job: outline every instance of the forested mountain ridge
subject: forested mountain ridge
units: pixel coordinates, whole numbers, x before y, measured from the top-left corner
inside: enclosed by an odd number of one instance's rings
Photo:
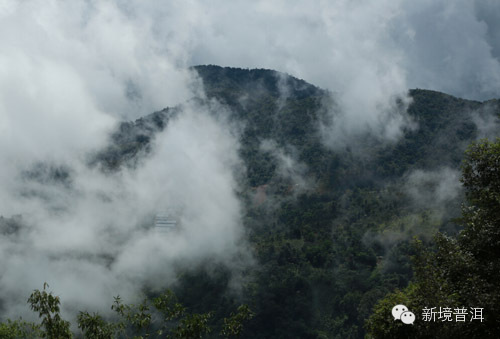
[[[316,160],[315,153],[332,156],[337,162],[342,153],[342,162],[347,161],[351,152],[348,146],[344,152],[332,152],[324,146],[317,131],[318,125],[333,105],[335,111],[334,98],[330,93],[296,78],[271,70],[250,70],[212,66],[194,66],[202,81],[207,98],[217,100],[230,108],[232,118],[245,122],[245,129],[241,138],[243,155],[245,155],[263,139],[272,139],[282,146],[290,145],[298,149],[298,159],[314,165],[308,167],[318,175],[323,175],[324,179],[332,174],[332,170],[320,172],[318,166],[314,166]],[[355,141],[358,147],[369,147],[368,152],[373,164],[377,166],[374,170],[378,175],[387,176],[400,175],[410,168],[432,168],[447,165],[457,166],[461,160],[468,141],[484,136],[477,126],[478,120],[491,124],[490,129],[496,130],[492,119],[500,113],[497,100],[491,100],[484,103],[457,98],[440,92],[418,89],[413,89],[408,92],[413,101],[407,112],[417,124],[418,128],[406,131],[401,139],[394,143],[384,143],[370,135]],[[132,122],[122,123],[119,130],[113,135],[112,144],[120,147],[118,160],[123,161],[124,156],[142,149],[149,143],[149,138],[157,131],[163,129],[171,116],[176,114],[179,108],[167,108]],[[271,173],[262,173],[263,179],[254,172],[254,163],[245,159],[248,167],[250,183],[254,186],[265,183]],[[113,159],[107,158],[108,165],[113,166]]]
[[[183,271],[174,290],[180,301],[195,312],[215,311],[210,325],[220,325],[223,315],[231,312],[236,304],[245,302],[256,315],[245,327],[242,338],[360,338],[365,335],[364,322],[370,315],[376,302],[397,288],[405,288],[413,275],[409,259],[414,250],[410,243],[414,235],[429,243],[438,229],[453,234],[459,229],[453,220],[459,216],[462,196],[457,174],[467,145],[479,138],[500,135],[497,121],[500,111],[499,100],[483,102],[465,100],[434,91],[415,89],[408,91],[412,100],[407,112],[414,125],[404,129],[401,138],[389,141],[370,133],[345,141],[340,149],[327,144],[320,130],[339,110],[335,103],[335,95],[291,76],[270,70],[253,70],[197,65],[194,69],[203,84],[205,96],[190,101],[205,108],[216,117],[223,109],[228,126],[238,126],[239,155],[246,169],[239,179],[238,194],[244,205],[244,227],[256,263],[244,268],[239,296],[228,292],[233,271],[223,265],[200,267]],[[133,122],[123,122],[110,137],[108,146],[90,157],[89,164],[110,173],[117,172],[125,166],[133,168],[155,151],[155,137],[183,112],[185,104],[153,113]],[[45,169],[43,178],[68,178],[59,168]],[[11,219],[0,221],[2,233],[16,230]],[[37,180],[41,176],[30,173]]]
[[[240,153],[246,168],[243,199],[247,199],[245,224],[258,262],[248,273],[253,282],[245,287],[245,299],[257,315],[245,331],[248,337],[276,338],[363,337],[363,321],[368,317],[375,302],[389,291],[406,286],[412,274],[409,262],[411,236],[418,235],[426,241],[439,229],[454,233],[458,228],[451,220],[459,215],[461,197],[458,180],[450,190],[442,183],[458,170],[468,143],[481,137],[498,135],[500,131],[496,120],[500,112],[498,101],[481,102],[465,100],[435,91],[416,89],[408,91],[412,101],[407,112],[418,128],[408,128],[398,140],[390,143],[371,134],[353,141],[353,146],[334,150],[323,143],[318,127],[334,107],[335,95],[298,79],[270,70],[251,70],[210,66],[196,66],[208,100],[214,99],[229,108],[230,119],[244,123],[240,138]],[[112,168],[143,150],[147,152],[155,132],[163,129],[170,119],[183,110],[168,108],[135,121],[123,124],[113,137],[114,144],[99,156],[103,164]],[[213,279],[198,271],[177,292],[186,303],[196,309],[206,310],[218,303],[210,297],[210,304],[200,305],[197,300],[205,291],[198,291],[191,296],[182,291],[202,289],[199,280]],[[292,158],[301,170],[299,175],[309,183],[307,189],[294,191],[294,180],[282,172],[276,150]],[[251,198],[257,190],[269,199],[257,203]],[[221,272],[220,281],[213,281],[206,286],[224,285],[228,281]],[[264,142],[271,141],[272,148],[261,147]]]

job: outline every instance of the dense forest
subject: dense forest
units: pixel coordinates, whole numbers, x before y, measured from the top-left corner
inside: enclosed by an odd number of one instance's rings
[[[224,335],[245,338],[341,338],[431,336],[439,331],[444,338],[465,332],[471,338],[498,335],[499,324],[491,315],[498,311],[498,246],[499,176],[499,144],[477,140],[498,137],[500,107],[497,100],[482,102],[465,100],[430,90],[415,89],[408,91],[411,101],[406,111],[413,124],[404,129],[400,138],[390,141],[368,131],[336,145],[326,143],[320,128],[336,123],[335,116],[342,113],[335,104],[336,95],[288,75],[269,70],[226,68],[215,66],[198,66],[193,68],[202,80],[205,96],[190,99],[192,103],[203,106],[238,130],[239,152],[244,168],[238,177],[238,195],[244,206],[244,230],[254,261],[238,269],[211,263],[209,258],[200,266],[178,268],[178,283],[163,287],[170,291],[161,295],[144,287],[144,305],[126,306],[119,301],[113,308],[124,322],[91,313],[82,313],[77,326],[87,337],[106,338],[118,335],[145,335],[135,321],[145,320],[160,338],[170,331],[173,337],[218,337]],[[155,137],[183,112],[184,105],[159,111],[132,122],[123,122],[111,136],[107,147],[89,156],[88,165],[107,173],[117,173],[124,167],[133,168],[155,151]],[[445,326],[423,323],[419,319],[424,306],[464,306],[484,307],[486,320],[483,327],[476,324]],[[30,300],[31,307],[45,320],[53,319],[60,301],[46,290],[35,291]],[[20,321],[3,322],[0,331],[15,338],[28,331],[55,339],[46,321],[37,327]],[[416,312],[417,320],[413,327],[392,321],[390,309],[400,302]],[[62,168],[47,168],[42,166],[27,174],[35,181],[40,171],[50,173],[51,180],[63,182],[71,175]],[[15,218],[1,218],[0,234],[14,234],[19,226]],[[237,294],[230,285],[236,275],[241,282]],[[69,324],[58,318],[65,334],[70,337]],[[137,316],[153,310],[164,317]],[[46,305],[51,312],[41,310],[40,305]]]

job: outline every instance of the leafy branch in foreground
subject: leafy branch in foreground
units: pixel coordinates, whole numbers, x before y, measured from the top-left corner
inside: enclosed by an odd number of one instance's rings
[[[117,314],[111,319],[107,319],[97,313],[79,312],[77,319],[77,324],[82,333],[84,338],[95,339],[134,338],[201,338],[213,329],[208,325],[213,312],[200,314],[188,313],[185,307],[178,302],[173,292],[167,290],[164,294],[150,300],[145,298],[140,304],[124,304],[119,296],[116,297],[111,308]],[[0,324],[0,338],[12,339],[23,338],[38,338],[61,339],[73,338],[73,334],[70,329],[70,322],[62,319],[60,313],[60,298],[47,291],[48,284],[44,283],[42,291],[35,289],[28,300],[31,309],[39,314],[42,323],[37,324],[20,319],[15,321],[8,320]],[[243,323],[254,317],[252,311],[245,305],[241,305],[235,313],[231,313],[230,318],[224,318],[224,324],[220,332],[222,336],[227,338],[240,336],[243,329]]]
[[[243,323],[253,318],[254,314],[247,305],[242,305],[238,307],[237,313],[231,313],[230,318],[224,318],[224,324],[221,333],[224,337],[229,337],[233,336],[235,337],[239,337],[243,329]]]
[[[36,290],[32,293],[28,300],[29,305],[33,311],[38,312],[39,316],[42,320],[41,327],[43,330],[41,333],[42,337],[47,338],[71,338],[72,336],[70,329],[70,323],[62,319],[60,315],[60,299],[58,296],[54,296],[51,292],[46,291],[48,284],[44,283],[42,291]]]
[[[38,338],[43,337],[42,332],[39,325],[32,323],[24,321],[21,319],[13,321],[8,319],[5,323],[0,323],[0,338],[6,339],[27,338],[25,339]]]

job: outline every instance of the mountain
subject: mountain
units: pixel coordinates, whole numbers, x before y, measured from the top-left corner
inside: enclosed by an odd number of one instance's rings
[[[298,160],[306,162],[317,177],[324,179],[337,171],[320,171],[317,156],[328,156],[336,159],[335,169],[347,161],[345,152],[328,151],[317,132],[318,124],[326,118],[328,106],[333,99],[331,93],[288,75],[274,71],[258,69],[248,70],[215,66],[197,66],[192,68],[200,75],[208,99],[215,99],[229,107],[233,118],[245,124],[245,128],[241,137],[242,147],[241,152],[250,171],[249,180],[252,185],[267,183],[271,172],[262,173],[262,178],[253,171],[258,159],[249,159],[263,154],[254,154],[256,144],[265,139],[272,139],[280,146],[292,146],[298,151]],[[407,112],[418,125],[418,129],[405,131],[403,137],[395,143],[387,145],[372,136],[367,136],[362,140],[354,140],[358,147],[367,147],[371,157],[370,164],[383,167],[373,169],[373,174],[385,176],[399,175],[411,168],[432,168],[447,165],[456,167],[460,162],[464,149],[469,142],[482,136],[477,127],[477,121],[482,119],[483,123],[491,123],[486,120],[499,114],[498,100],[492,100],[484,103],[457,98],[439,92],[417,89],[408,91],[413,101]],[[119,130],[113,135],[111,147],[119,153],[113,161],[113,154],[102,153],[98,156],[110,167],[130,158],[140,150],[147,150],[150,138],[165,127],[169,119],[179,111],[178,107],[165,109],[132,122],[122,123]],[[352,152],[347,146],[347,154]],[[342,153],[342,162],[338,159]]]
[[[327,146],[317,128],[327,117],[336,99],[333,94],[293,77],[272,70],[227,68],[216,66],[195,66],[195,70],[203,82],[206,98],[196,100],[215,100],[228,108],[230,119],[244,126],[240,134],[240,154],[246,168],[246,174],[242,181],[242,198],[247,202],[245,226],[258,263],[246,273],[250,282],[244,288],[244,299],[257,314],[248,326],[245,338],[271,338],[364,337],[363,324],[376,301],[388,292],[406,286],[412,275],[409,260],[412,250],[409,240],[415,235],[428,242],[438,229],[453,233],[459,229],[452,219],[459,216],[461,197],[458,181],[453,187],[442,186],[445,179],[459,169],[464,150],[470,142],[480,137],[497,135],[500,130],[496,119],[500,112],[499,101],[478,102],[461,99],[440,92],[418,89],[408,91],[412,101],[406,112],[419,127],[405,130],[402,137],[392,143],[371,134],[357,139],[339,150]],[[111,145],[96,157],[103,168],[115,170],[122,165],[133,166],[133,160],[150,153],[155,134],[165,128],[169,120],[182,113],[182,107],[168,108],[132,122],[124,122],[111,138]],[[220,267],[219,275],[211,276],[202,271],[188,273],[176,291],[182,301],[197,311],[224,308],[230,303],[224,293],[230,272]],[[278,154],[285,154],[293,159],[308,187],[299,189],[291,176],[283,175]],[[203,295],[216,291],[209,299]],[[261,147],[264,141],[273,147]]]
[[[244,338],[364,338],[364,321],[369,317],[376,302],[389,292],[406,287],[413,275],[409,258],[413,252],[410,239],[415,235],[428,245],[432,245],[432,235],[440,230],[452,235],[460,229],[454,221],[460,214],[461,190],[457,174],[467,145],[478,138],[498,136],[500,107],[498,100],[484,102],[470,101],[433,91],[418,89],[410,90],[411,103],[406,111],[414,125],[404,129],[400,138],[391,141],[372,133],[345,139],[341,147],[333,147],[326,142],[320,128],[335,123],[335,114],[341,114],[336,104],[335,94],[288,75],[270,70],[229,68],[210,65],[193,67],[203,84],[205,96],[190,101],[204,107],[217,118],[224,110],[227,127],[236,126],[240,146],[239,153],[246,170],[239,178],[239,196],[244,203],[244,226],[256,263],[243,269],[244,278],[239,296],[227,292],[233,271],[223,266],[185,270],[174,290],[182,303],[197,312],[214,311],[213,323],[222,323],[222,315],[243,300],[256,314],[245,330]],[[154,150],[156,137],[174,119],[183,114],[184,105],[163,109],[132,122],[123,122],[110,137],[108,146],[92,156],[89,165],[111,173],[119,171],[123,166],[135,167]],[[14,232],[16,226],[13,220],[1,219],[1,232]],[[61,169],[50,170],[44,167],[44,176],[68,179]]]

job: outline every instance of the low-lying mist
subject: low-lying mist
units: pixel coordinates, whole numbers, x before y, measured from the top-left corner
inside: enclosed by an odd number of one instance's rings
[[[128,298],[137,297],[142,287],[165,288],[176,280],[176,267],[191,267],[208,258],[231,267],[236,265],[235,256],[249,258],[242,235],[240,202],[236,195],[238,185],[234,175],[236,170],[243,168],[237,153],[239,141],[225,122],[210,115],[208,108],[192,103],[184,106],[181,114],[171,119],[165,130],[156,136],[150,153],[133,169],[125,167],[113,173],[90,167],[78,159],[60,159],[61,169],[36,166],[30,171],[9,178],[9,190],[3,190],[1,198],[7,211],[21,214],[20,229],[0,237],[2,275],[0,279],[4,315],[13,317],[26,313],[27,305],[21,303],[32,290],[46,281],[61,297],[71,308],[107,310],[112,301],[112,297],[119,294]],[[155,231],[153,221],[155,214],[170,209],[180,226],[174,231],[164,234]],[[17,164],[12,170],[23,173],[23,168]]]

